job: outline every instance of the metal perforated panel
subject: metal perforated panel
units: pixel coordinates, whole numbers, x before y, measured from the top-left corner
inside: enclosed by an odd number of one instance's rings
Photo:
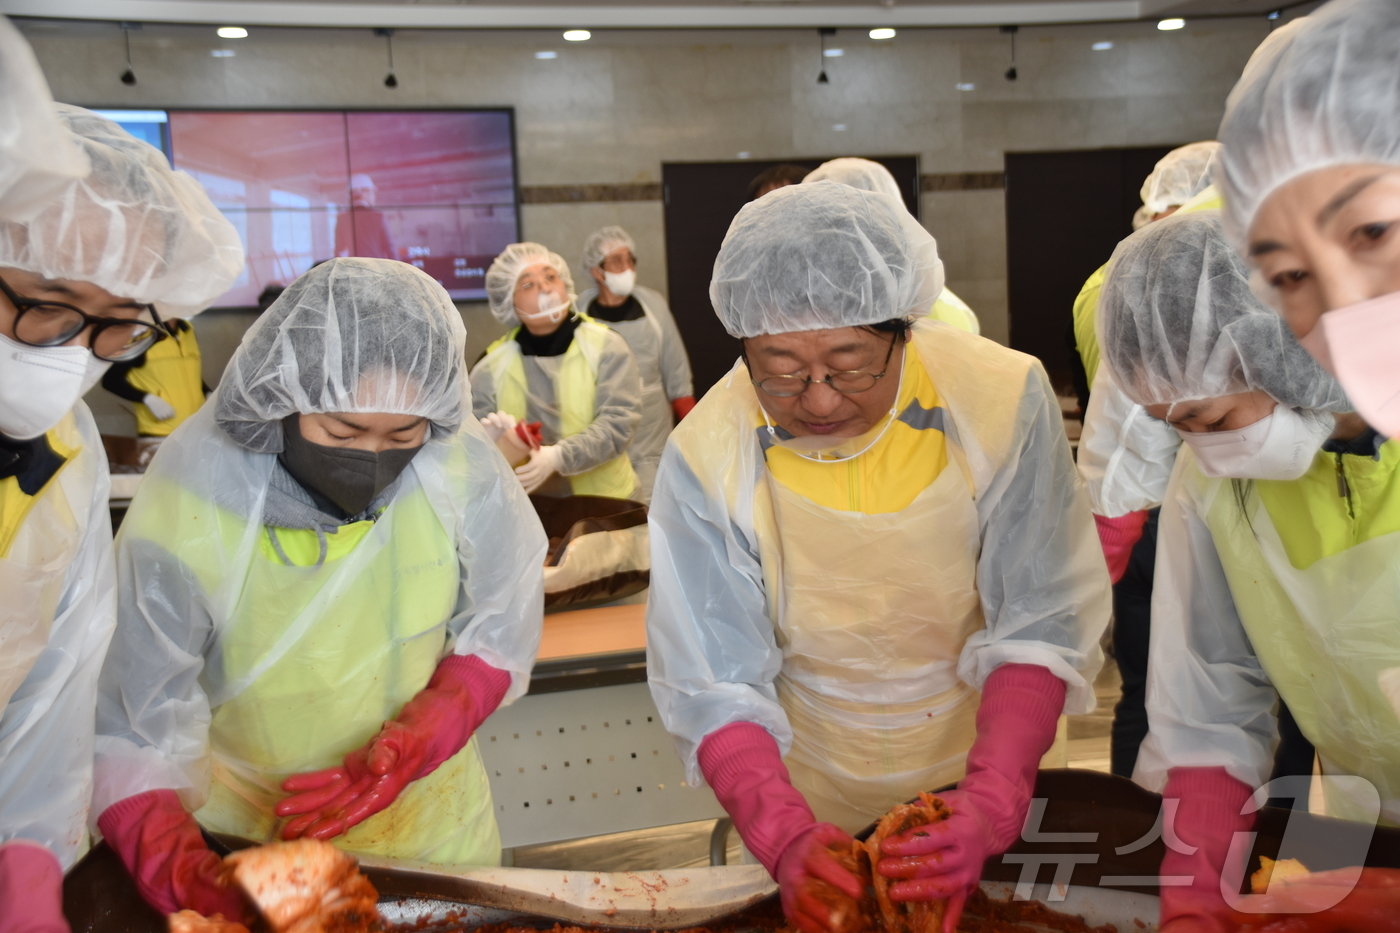
[[[514,847],[721,817],[725,815],[709,788],[696,789],[687,783],[671,738],[661,724],[645,682],[526,696],[493,714],[478,732],[479,745],[489,776],[504,848]]]

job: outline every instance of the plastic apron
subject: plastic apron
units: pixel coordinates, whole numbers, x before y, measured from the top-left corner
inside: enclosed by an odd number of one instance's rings
[[[16,477],[0,479],[0,619],[0,708],[7,704],[46,647],[63,592],[68,570],[78,551],[85,528],[84,518],[76,512],[71,496],[86,477],[89,482],[75,502],[84,509],[92,494],[93,468],[73,463],[84,444],[72,412],[46,434],[51,448],[66,461],[33,497],[21,491]]]
[[[794,784],[820,819],[853,832],[917,793],[961,780],[973,740],[980,693],[957,678],[956,667],[966,639],[985,626],[975,582],[980,543],[978,518],[970,483],[951,443],[949,461],[933,482],[900,512],[877,514],[826,509],[780,483],[767,471],[775,529],[758,537],[772,617],[785,661],[774,686],[795,735],[786,763]],[[915,701],[882,702],[880,681],[890,673],[935,665],[925,697]],[[854,468],[858,460],[829,466],[835,470]],[[880,540],[878,549],[847,544]],[[833,568],[840,568],[841,585],[833,586]]]
[[[392,504],[393,523],[356,522],[327,536],[325,562],[316,567],[321,545],[313,531],[264,528],[256,557],[231,616],[218,625],[217,644],[207,658],[204,680],[221,685],[221,691],[210,690],[213,778],[209,800],[195,815],[209,829],[256,839],[272,839],[277,829],[272,807],[285,796],[278,786],[287,775],[338,765],[346,754],[364,745],[427,683],[444,652],[446,625],[457,603],[460,568],[454,545],[421,489]],[[455,865],[499,864],[500,843],[487,776],[474,739],[430,774],[410,784],[392,805],[333,840],[347,851]],[[361,544],[386,531],[385,524],[393,524],[394,540],[364,547],[372,559],[357,559]],[[319,600],[336,609],[306,620],[306,605]],[[388,644],[388,650],[356,652],[348,646]],[[386,593],[400,593],[397,603],[385,604]]]
[[[175,416],[164,421],[156,419],[143,403],[134,404],[138,433],[142,436],[167,436],[200,408],[204,401],[200,352],[193,329],[189,327],[166,339],[158,341],[147,351],[144,364],[130,371],[127,380],[133,387],[164,398],[175,410]]]
[[[637,477],[637,490],[632,496],[644,501],[649,499],[660,457],[667,438],[674,425],[673,412],[662,380],[661,361],[663,334],[660,325],[642,298],[637,298],[645,313],[642,318],[606,324],[624,338],[636,359],[641,379],[641,417],[634,435],[627,448],[627,454]]]
[[[1255,496],[1248,522],[1240,514],[1229,483],[1218,483],[1214,498],[1204,510],[1238,613],[1261,664],[1308,739],[1316,746],[1324,774],[1361,775],[1376,786],[1382,801],[1382,821],[1400,826],[1400,719],[1385,694],[1381,679],[1386,670],[1400,665],[1400,569],[1397,564],[1400,534],[1386,535],[1353,545],[1343,552],[1320,558],[1304,570],[1293,566],[1267,509],[1260,507]],[[1345,818],[1370,817],[1362,804],[1344,798],[1332,782],[1326,782],[1328,813]]]

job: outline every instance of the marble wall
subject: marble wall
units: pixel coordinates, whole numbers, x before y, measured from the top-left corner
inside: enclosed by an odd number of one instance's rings
[[[916,153],[924,175],[1002,171],[1004,153],[1180,143],[1214,136],[1228,90],[1269,26],[1262,18],[1199,20],[1168,34],[1146,24],[1022,28],[1017,37],[1018,82],[1002,78],[1010,60],[1010,39],[993,29],[905,30],[894,40],[876,43],[857,30],[840,30],[826,45],[843,49],[843,56],[820,59],[816,31],[599,31],[588,44],[565,43],[556,32],[406,31],[393,38],[398,88],[385,88],[385,42],[365,30],[255,29],[247,40],[219,41],[211,27],[148,26],[131,34],[136,86],[117,81],[125,66],[121,31],[114,25],[21,21],[58,99],[89,106],[278,107],[510,106],[516,108],[520,182],[528,196],[521,220],[526,237],[544,242],[576,264],[584,237],[600,224],[622,223],[639,239],[642,283],[665,289],[662,201],[577,202],[550,193],[560,186],[657,184],[663,162]],[[1006,243],[1003,190],[925,191],[922,212],[945,257],[950,285],[979,312],[986,335],[1004,341],[1007,335]],[[474,352],[501,330],[481,306],[463,306]],[[242,321],[200,324],[211,340],[211,362],[226,358]],[[1114,48],[1093,52],[1091,44],[1105,40]],[[211,57],[221,47],[235,50],[233,57]],[[557,51],[555,59],[536,59],[538,51]],[[831,81],[816,83],[822,65]]]

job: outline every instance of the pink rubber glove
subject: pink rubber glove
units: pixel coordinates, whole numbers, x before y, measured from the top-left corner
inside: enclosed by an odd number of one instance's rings
[[[16,840],[0,845],[0,933],[70,933],[70,928],[62,914],[62,893],[63,871],[57,858],[44,846],[24,840]]]
[[[463,748],[484,719],[497,708],[510,684],[510,675],[473,656],[450,655],[440,663],[426,687],[405,705],[396,719],[385,723],[379,734],[364,747],[347,755],[341,766],[287,777],[281,787],[291,795],[277,804],[276,815],[296,817],[283,826],[282,839],[305,837],[329,840],[391,805],[408,784],[429,774]]]
[[[700,744],[697,755],[700,769],[748,848],[779,884],[782,905],[789,922],[804,933],[824,933],[831,927],[828,909],[807,890],[812,880],[824,880],[854,899],[862,897],[863,883],[837,863],[829,847],[852,844],[852,837],[830,823],[818,823],[802,795],[793,787],[774,738],[764,727],[743,721],[725,726],[708,735]]]
[[[1221,893],[1221,878],[1233,833],[1250,831],[1255,815],[1241,815],[1253,792],[1248,786],[1232,777],[1221,767],[1207,768],[1172,768],[1162,798],[1180,800],[1174,822],[1175,838],[1195,850],[1188,855],[1169,844],[1159,872],[1163,878],[1187,876],[1193,879],[1189,886],[1164,885],[1161,890],[1159,929],[1172,933],[1222,933],[1237,927],[1228,919],[1230,912]]]
[[[194,818],[184,808],[173,789],[151,790],[122,800],[104,810],[97,823],[108,845],[120,856],[144,900],[163,915],[190,908],[205,916],[220,914],[227,919],[248,923],[252,918],[251,909],[238,890],[222,882],[222,861],[207,845]]]
[[[1026,818],[1039,762],[1053,742],[1065,698],[1065,684],[1043,666],[1007,663],[996,669],[985,682],[976,718],[977,737],[967,757],[966,775],[955,790],[940,795],[953,812],[945,821],[883,840],[876,870],[889,879],[903,879],[889,889],[895,901],[949,900],[943,924],[944,933],[955,932],[967,897],[979,883],[986,858],[1005,852],[1018,839]]]
[[[1149,514],[1146,510],[1129,513],[1115,519],[1095,514],[1094,517],[1112,583],[1117,584],[1125,573],[1134,547],[1141,538]]]

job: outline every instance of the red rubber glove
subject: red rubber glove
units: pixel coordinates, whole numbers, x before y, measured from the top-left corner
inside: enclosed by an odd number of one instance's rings
[[[514,429],[516,434],[529,450],[534,450],[540,449],[542,445],[542,422],[517,422]]]
[[[1248,786],[1232,777],[1221,767],[1207,768],[1172,768],[1162,798],[1180,800],[1174,822],[1175,838],[1195,850],[1189,854],[1178,851],[1178,845],[1169,844],[1161,865],[1161,877],[1191,877],[1189,886],[1162,885],[1159,928],[1166,933],[1221,933],[1237,929],[1221,892],[1221,879],[1233,833],[1247,831],[1253,826],[1254,815],[1241,815],[1253,792]]]
[[[1125,574],[1133,548],[1141,538],[1149,513],[1145,510],[1130,513],[1114,519],[1095,514],[1094,517],[1112,583],[1117,584]]]
[[[287,777],[281,787],[291,795],[277,804],[275,812],[279,817],[296,817],[283,826],[282,839],[305,837],[329,840],[391,805],[408,784],[429,774],[463,748],[484,719],[497,708],[510,684],[510,675],[475,657],[452,655],[441,661],[429,682],[366,746],[347,755],[341,766]]]
[[[695,407],[696,400],[692,395],[671,400],[671,405],[676,423],[680,421]]]
[[[44,846],[24,840],[14,840],[0,846],[0,933],[70,933],[70,928],[62,914],[62,893],[63,871],[57,858]]]
[[[749,850],[779,883],[781,904],[790,923],[804,933],[825,933],[830,927],[829,910],[809,893],[809,879],[822,879],[853,898],[862,897],[864,884],[835,861],[829,847],[852,844],[852,837],[830,823],[818,823],[801,793],[793,787],[774,738],[765,728],[749,722],[728,724],[705,737],[698,750],[699,767]]]
[[[194,818],[184,808],[174,790],[161,789],[130,796],[107,808],[98,819],[98,827],[109,846],[119,855],[145,901],[163,915],[190,908],[205,916],[220,914],[225,918],[247,923],[254,917],[240,892],[222,881],[222,861],[207,845]]]
[[[943,924],[944,933],[955,932],[968,895],[978,886],[986,859],[1006,851],[1019,837],[1027,815],[1039,762],[1054,740],[1065,699],[1065,684],[1046,668],[1028,664],[1005,664],[995,670],[985,682],[976,718],[977,736],[968,755],[966,775],[955,790],[940,795],[952,811],[945,821],[883,840],[876,870],[889,879],[903,879],[889,889],[891,898],[897,901],[949,900]]]

